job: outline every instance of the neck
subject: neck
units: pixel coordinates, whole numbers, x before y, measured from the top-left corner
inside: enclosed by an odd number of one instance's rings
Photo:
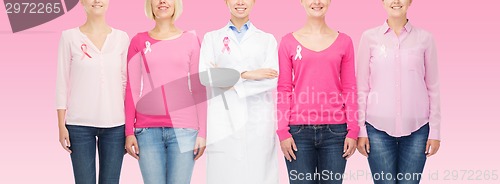
[[[248,16],[244,18],[241,18],[231,17],[230,21],[231,21],[234,26],[239,30],[241,30],[242,26],[249,21],[249,17]]]
[[[87,16],[87,19],[84,25],[81,26],[85,31],[90,32],[106,30],[106,32],[109,28],[109,27],[106,22],[104,16]]]
[[[152,31],[155,32],[161,33],[172,32],[176,30],[176,28],[173,21],[170,19],[166,20],[156,20],[156,22],[155,26]]]
[[[399,35],[406,24],[407,24],[408,20],[406,16],[402,16],[404,17],[389,17],[387,21],[389,27],[396,32],[397,35]]]
[[[315,18],[309,17],[311,18],[308,18],[306,23],[304,27],[304,30],[309,33],[318,34],[325,33],[329,32],[330,29],[326,23],[325,19],[324,17],[320,18]]]

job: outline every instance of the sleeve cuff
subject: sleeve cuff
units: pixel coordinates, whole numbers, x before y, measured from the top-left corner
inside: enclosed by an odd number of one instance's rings
[[[133,135],[135,135],[134,132],[133,128],[132,130],[126,130],[125,133],[126,137]]]
[[[437,140],[441,140],[440,133],[439,131],[434,130],[431,128],[430,130],[428,139]]]
[[[368,137],[367,130],[366,131],[366,126],[360,126],[360,130],[358,136],[359,137]]]
[[[358,139],[358,136],[359,132],[351,130],[349,131],[348,132],[346,137],[356,140]]]
[[[287,139],[293,136],[289,133],[288,129],[290,128],[288,128],[284,130],[277,130],[277,133],[280,141],[286,140]]]
[[[206,132],[204,131],[200,131],[199,129],[197,137],[200,137],[206,139]]]

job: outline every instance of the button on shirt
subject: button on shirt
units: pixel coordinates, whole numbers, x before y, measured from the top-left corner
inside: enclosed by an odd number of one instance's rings
[[[407,136],[429,122],[430,127],[429,139],[440,140],[440,97],[436,48],[432,35],[428,31],[413,27],[408,21],[398,37],[386,22],[381,26],[365,31],[360,42],[357,58],[357,81],[360,113],[359,118],[360,130],[359,137],[367,137],[365,122],[369,123],[378,129],[384,131],[394,137]]]

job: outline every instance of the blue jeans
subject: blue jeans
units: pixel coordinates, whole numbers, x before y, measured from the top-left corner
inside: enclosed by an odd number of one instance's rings
[[[333,184],[342,183],[342,178],[346,165],[346,159],[342,157],[343,153],[344,142],[347,134],[347,128],[346,124],[340,124],[338,125],[306,125],[290,126],[290,131],[298,149],[295,153],[297,160],[285,161],[287,165],[290,184]]]
[[[427,124],[422,127],[408,136],[400,137],[393,137],[387,134],[386,132],[378,130],[368,123],[366,123],[367,130],[370,146],[370,152],[368,156],[368,159],[373,179],[375,184],[419,184],[426,160],[426,156],[425,151],[429,133],[429,125]]]
[[[144,183],[145,184],[189,184],[195,163],[193,149],[196,142],[197,134],[198,134],[197,130],[185,128],[135,128],[135,134],[138,141],[139,151],[139,163]]]
[[[97,144],[99,159],[99,184],[118,184],[119,182],[123,158],[125,153],[124,145],[125,145],[124,125],[111,128],[101,128],[70,125],[65,125],[68,130],[71,143],[71,157],[74,175],[76,184],[96,184],[96,142]]]

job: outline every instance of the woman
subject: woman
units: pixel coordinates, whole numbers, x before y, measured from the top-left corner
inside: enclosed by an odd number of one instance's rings
[[[189,184],[195,161],[202,156],[205,148],[206,122],[206,96],[205,89],[200,83],[197,76],[200,44],[197,36],[193,33],[180,30],[174,23],[182,13],[182,0],[145,0],[145,10],[147,17],[155,21],[155,27],[147,32],[139,33],[132,39],[128,53],[128,79],[125,104],[126,114],[126,148],[128,153],[139,161],[142,176],[145,184]]]
[[[348,35],[334,30],[326,24],[325,17],[331,2],[330,0],[300,0],[307,14],[307,21],[304,27],[295,32],[285,35],[282,39],[279,51],[280,74],[278,82],[278,107],[279,125],[277,133],[281,142],[281,148],[285,156],[291,184],[314,183],[342,183],[342,176],[345,170],[346,160],[355,152],[357,135],[359,130],[355,113],[357,109],[353,46],[351,39]],[[299,176],[312,175],[316,173],[325,174],[329,177],[304,178]]]
[[[435,154],[439,150],[440,112],[440,98],[436,49],[432,35],[426,31],[412,26],[407,18],[407,11],[411,4],[412,0],[383,0],[382,3],[388,14],[388,19],[383,25],[364,32],[359,46],[357,66],[358,70],[357,77],[360,100],[359,105],[360,114],[359,121],[361,129],[359,136],[358,149],[361,154],[367,156],[375,184],[396,183],[418,183],[425,164],[426,158]]]
[[[67,30],[62,32],[59,48],[56,89],[57,93],[57,105],[59,132],[59,139],[62,147],[69,152],[72,160],[75,182],[79,184],[96,183],[96,136],[99,156],[99,184],[118,184],[123,160],[125,139],[124,132],[124,93],[126,81],[126,58],[129,41],[128,35],[124,32],[110,27],[105,20],[105,15],[109,4],[109,0],[82,0],[80,1],[86,12],[87,20],[82,26]]]
[[[207,33],[204,38],[200,53],[200,73],[215,67],[233,69],[239,72],[240,79],[235,85],[218,96],[212,92],[220,90],[215,87],[208,89],[212,94],[208,107],[208,122],[207,179],[207,184],[231,184],[235,182],[253,184],[257,183],[270,184],[278,184],[277,150],[275,144],[275,121],[273,92],[276,87],[278,70],[277,43],[273,36],[260,30],[249,21],[249,15],[256,0],[225,0],[231,14],[230,22],[221,29]]]

